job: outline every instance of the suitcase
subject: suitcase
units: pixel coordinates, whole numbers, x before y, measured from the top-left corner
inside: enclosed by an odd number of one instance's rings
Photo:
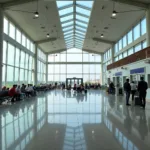
[[[85,93],[87,93],[87,90],[85,90]]]
[[[123,95],[123,91],[122,88],[119,88],[119,95]]]
[[[135,105],[140,105],[141,107],[142,104],[139,98],[139,97],[136,96],[135,99]]]

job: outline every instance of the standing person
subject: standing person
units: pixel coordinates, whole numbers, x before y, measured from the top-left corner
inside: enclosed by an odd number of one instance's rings
[[[131,83],[131,91],[132,97],[132,101],[134,101],[134,98],[137,88],[136,84],[135,84],[133,80]]]
[[[143,108],[145,109],[146,101],[146,93],[148,92],[146,92],[148,88],[148,86],[147,82],[145,82],[143,77],[141,77],[141,80],[138,84],[139,97]]]
[[[130,106],[129,101],[131,91],[131,87],[129,81],[129,79],[126,79],[126,82],[124,84],[124,89],[126,93],[126,105],[129,106]]]

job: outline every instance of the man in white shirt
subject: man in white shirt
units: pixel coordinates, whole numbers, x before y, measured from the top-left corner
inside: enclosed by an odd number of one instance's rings
[[[130,85],[131,85],[131,91],[132,97],[132,101],[134,101],[134,97],[137,90],[137,86],[134,82],[133,80]]]

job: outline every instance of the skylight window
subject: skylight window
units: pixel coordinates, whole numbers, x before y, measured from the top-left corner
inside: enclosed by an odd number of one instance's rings
[[[91,13],[89,10],[78,7],[76,7],[76,12],[81,13],[85,15],[90,16],[90,12]]]
[[[73,25],[73,21],[72,21],[62,24],[62,27],[69,26],[69,25]]]
[[[63,31],[66,32],[73,29],[73,26],[65,28],[63,28]]]
[[[73,15],[68,15],[70,16],[61,17],[60,19],[62,23],[65,21],[67,21],[73,19]]]
[[[66,42],[67,46],[69,44],[73,44],[73,40]]]
[[[73,7],[68,7],[70,8],[63,9],[59,11],[59,14],[60,16],[68,14],[73,12]]]
[[[80,26],[84,26],[83,27],[87,28],[88,25],[79,21],[76,21],[76,24]]]
[[[84,28],[82,28],[78,26],[76,26],[76,29],[80,30],[84,32],[86,32],[86,29]]]
[[[89,18],[84,17],[77,14],[76,15],[76,19],[83,21],[88,23],[89,19]]]
[[[66,39],[64,40],[73,39],[73,36],[68,36],[70,37],[64,38]]]
[[[78,33],[82,35],[85,35],[85,32],[81,32],[77,30],[76,29],[76,33]]]
[[[73,46],[80,47],[80,49],[83,45],[88,25],[91,12],[91,11],[93,4],[93,0],[83,0],[81,1],[75,0],[75,4],[73,1],[74,0],[69,1],[71,0],[62,1],[58,0],[60,1],[57,1],[57,5],[59,13],[61,23],[63,32],[64,33],[64,37],[67,48],[71,46],[71,49]]]
[[[85,36],[74,35],[78,38],[85,39]]]
[[[64,32],[64,35],[71,34],[73,34],[73,29],[72,31]]]
[[[59,8],[73,4],[73,1],[57,1],[57,7]]]
[[[82,6],[89,7],[87,8],[92,8],[93,4],[93,1],[77,1],[76,3]]]
[[[82,46],[83,42],[84,41],[75,40],[75,43],[81,44]]]
[[[73,36],[73,34],[69,34],[71,35],[66,35],[63,37],[67,38],[71,36]]]

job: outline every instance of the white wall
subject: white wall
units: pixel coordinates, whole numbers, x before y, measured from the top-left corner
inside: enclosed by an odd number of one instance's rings
[[[150,74],[150,64],[145,63],[145,60],[144,60],[137,62],[127,65],[113,69],[106,72],[106,74],[105,78],[111,78],[111,81],[113,81],[113,77],[115,77],[115,73],[120,72],[122,72],[122,77],[121,75],[122,81],[122,86],[123,84],[123,76],[127,76],[130,80],[130,70],[138,68],[140,68],[144,67],[145,69],[145,81],[149,82],[148,81],[148,74]],[[147,91],[147,99],[150,103],[150,86],[149,89]],[[125,68],[127,69],[121,69],[122,67]]]

